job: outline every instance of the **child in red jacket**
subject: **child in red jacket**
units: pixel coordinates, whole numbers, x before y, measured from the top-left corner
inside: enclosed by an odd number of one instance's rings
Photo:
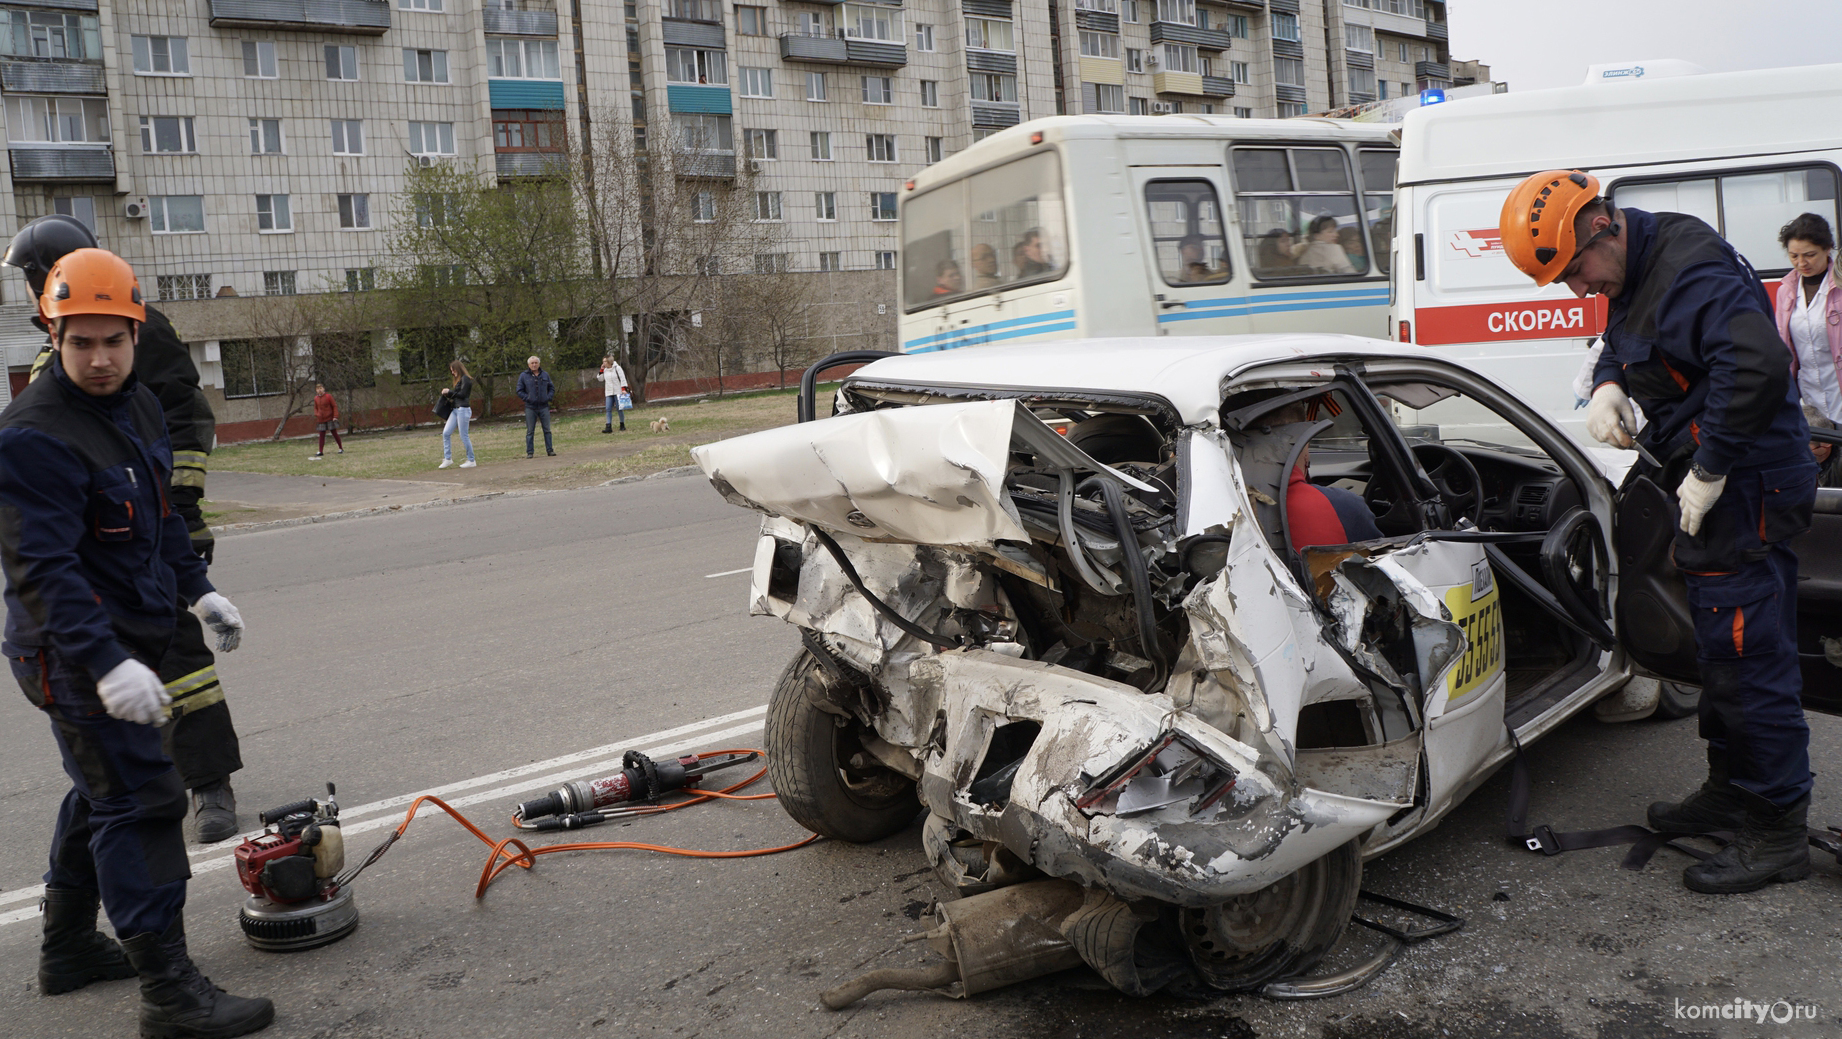
[[[316,391],[313,403],[319,436],[316,454],[309,456],[311,460],[323,459],[325,439],[328,433],[332,433],[338,453],[343,453],[343,447],[338,430],[338,411],[335,399],[325,388],[323,384],[316,384]]]

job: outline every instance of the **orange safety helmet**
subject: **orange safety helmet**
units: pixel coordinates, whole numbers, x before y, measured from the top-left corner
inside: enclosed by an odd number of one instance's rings
[[[1579,170],[1550,170],[1527,177],[1511,191],[1502,208],[1499,223],[1500,240],[1511,262],[1542,287],[1554,283],[1582,249],[1575,231],[1575,219],[1582,209],[1600,199],[1598,179]]]
[[[44,291],[39,301],[40,316],[48,325],[74,315],[116,315],[140,324],[145,321],[145,308],[140,287],[130,265],[116,254],[100,248],[83,248],[67,253],[54,264],[46,277]]]

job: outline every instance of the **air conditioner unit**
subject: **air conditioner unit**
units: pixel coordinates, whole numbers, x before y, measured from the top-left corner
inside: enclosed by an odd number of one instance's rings
[[[765,167],[763,159],[750,159],[748,162],[748,168],[751,173],[758,174],[764,172]]]
[[[148,215],[149,205],[146,197],[136,197],[126,200],[123,210],[124,217],[131,220],[144,219]]]
[[[1150,104],[1150,112],[1155,115],[1158,114],[1170,114],[1175,111],[1175,107],[1172,102],[1162,101],[1155,101]]]
[[[435,160],[432,156],[424,155],[416,156],[417,164],[420,168],[432,168],[435,164]]]
[[[1154,70],[1161,67],[1161,59],[1154,54],[1148,54],[1144,56],[1143,62],[1146,68]]]

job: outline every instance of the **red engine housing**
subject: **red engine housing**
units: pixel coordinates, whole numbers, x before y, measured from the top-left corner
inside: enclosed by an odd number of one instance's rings
[[[239,881],[248,893],[280,901],[298,901],[298,899],[277,899],[274,892],[265,887],[262,880],[263,869],[272,861],[303,853],[301,837],[284,837],[275,833],[266,833],[256,837],[245,839],[235,850],[234,854]]]

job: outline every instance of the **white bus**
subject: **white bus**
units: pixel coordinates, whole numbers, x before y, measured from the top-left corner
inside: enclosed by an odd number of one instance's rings
[[[1590,343],[1603,329],[1607,302],[1600,297],[1576,298],[1562,284],[1539,289],[1508,262],[1496,231],[1502,204],[1513,186],[1529,174],[1551,168],[1579,168],[1594,174],[1615,205],[1696,215],[1718,230],[1755,268],[1771,292],[1789,265],[1776,238],[1782,225],[1805,211],[1821,215],[1835,228],[1842,153],[1842,64],[1666,78],[1627,76],[1582,86],[1468,99],[1416,110],[1405,117],[1396,201],[1394,337],[1449,352],[1515,389],[1563,423],[1585,443],[1584,410],[1575,411],[1574,381]]]
[[[1004,131],[918,173],[901,196],[901,350],[913,353],[993,343],[1094,337],[1307,331],[1386,336],[1393,180],[1398,151],[1387,126],[1323,119],[1266,120],[1178,115],[1157,117],[1075,116],[1040,119]]]

